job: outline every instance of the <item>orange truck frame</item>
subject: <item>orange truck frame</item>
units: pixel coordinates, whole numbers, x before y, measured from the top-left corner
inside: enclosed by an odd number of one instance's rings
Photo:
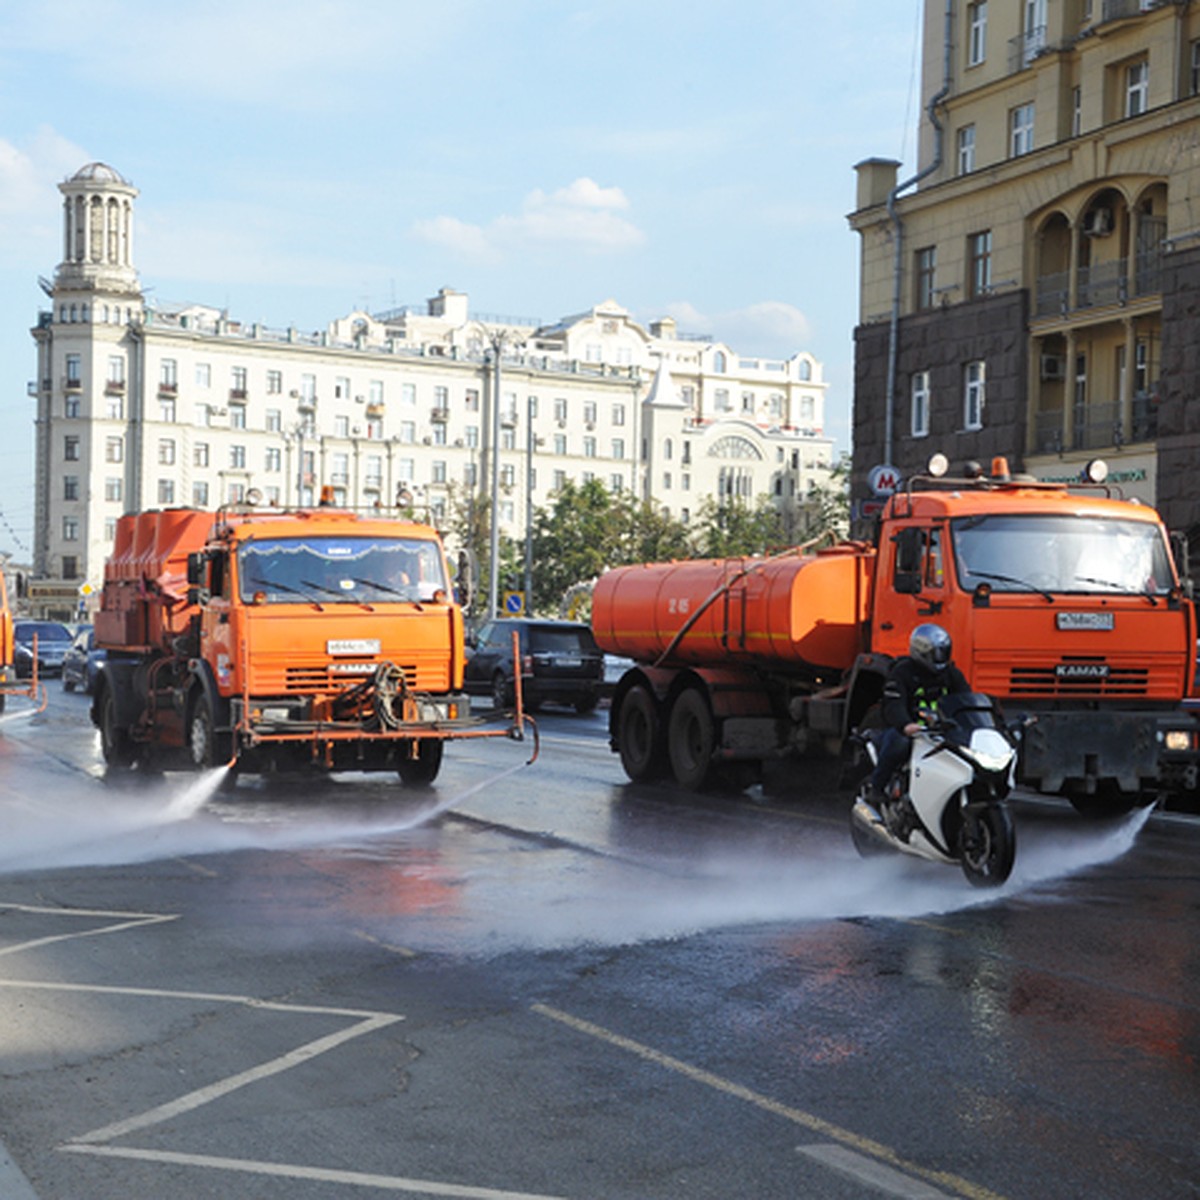
[[[462,687],[465,648],[462,610],[454,599],[444,549],[437,531],[426,525],[325,507],[290,511],[229,508],[211,512],[180,508],[126,515],[119,520],[95,623],[96,643],[107,651],[90,710],[107,764],[118,768],[143,763],[204,768],[228,763],[247,771],[321,770],[396,771],[406,784],[428,784],[437,777],[447,739],[507,736],[519,740],[532,725],[518,705],[507,728],[482,728]]]
[[[1173,786],[1172,771],[1197,762],[1197,722],[1180,706],[1192,687],[1197,632],[1189,582],[1178,574],[1171,539],[1154,509],[1115,497],[1107,486],[1048,484],[1010,475],[1004,459],[996,459],[990,477],[979,470],[953,480],[941,473],[912,479],[882,508],[874,543],[846,542],[812,554],[801,548],[776,558],[654,564],[613,569],[593,589],[593,632],[602,649],[636,660],[616,686],[610,713],[610,740],[632,780],[670,772],[686,788],[704,787],[722,774],[744,783],[764,761],[814,749],[839,750],[853,729],[876,722],[883,681],[893,660],[907,653],[909,633],[920,622],[939,622],[953,637],[955,660],[976,689],[998,698],[1009,715],[1036,715],[1022,742],[1018,778],[1028,787],[1066,796],[1082,813],[1115,813]]]

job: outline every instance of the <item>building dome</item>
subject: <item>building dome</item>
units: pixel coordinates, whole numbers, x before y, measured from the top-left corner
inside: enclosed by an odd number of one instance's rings
[[[128,186],[128,181],[112,168],[101,162],[93,162],[84,166],[71,177],[71,182],[113,183]]]

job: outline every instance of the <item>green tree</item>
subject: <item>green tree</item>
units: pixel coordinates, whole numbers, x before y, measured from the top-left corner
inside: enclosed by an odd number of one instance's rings
[[[701,557],[721,558],[771,554],[783,548],[788,544],[783,517],[768,497],[763,496],[753,506],[740,499],[727,499],[719,503],[711,497],[706,497],[701,506],[693,542],[696,553]]]

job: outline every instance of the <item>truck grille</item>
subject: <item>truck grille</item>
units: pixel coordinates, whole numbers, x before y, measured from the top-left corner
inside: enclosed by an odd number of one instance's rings
[[[1061,676],[1057,673],[1055,663],[1047,666],[1031,667],[1013,666],[1010,673],[1009,694],[1015,696],[1038,696],[1059,697],[1085,695],[1089,696],[1114,697],[1145,696],[1149,690],[1149,671],[1143,667],[1109,667],[1107,675],[1101,678]]]
[[[287,667],[283,691],[289,694],[309,694],[343,690],[357,682],[371,678],[376,667],[375,663],[364,663],[361,670],[334,670],[326,665]],[[417,688],[418,672],[414,664],[397,664],[408,687],[413,689]]]

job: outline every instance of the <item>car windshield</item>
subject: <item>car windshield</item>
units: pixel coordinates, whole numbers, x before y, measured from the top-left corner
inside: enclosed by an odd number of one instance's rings
[[[1166,594],[1174,584],[1170,556],[1160,528],[1149,522],[1034,514],[1030,515],[988,515],[955,519],[951,524],[957,574],[960,585],[968,591],[985,582],[996,592],[1036,591],[1082,594]]]
[[[345,536],[253,540],[241,545],[238,558],[241,599],[245,602],[270,603],[385,603],[399,600],[428,601],[439,591],[450,594],[440,544],[430,539]]]
[[[63,625],[51,622],[31,622],[18,624],[13,632],[16,640],[31,644],[36,634],[40,644],[44,644],[48,642],[71,642],[71,632]]]

